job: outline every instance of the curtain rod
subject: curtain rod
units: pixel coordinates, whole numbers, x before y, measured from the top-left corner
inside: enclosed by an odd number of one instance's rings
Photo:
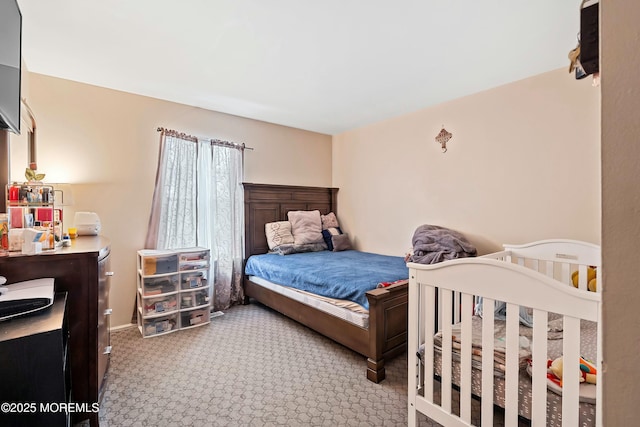
[[[205,140],[209,141],[212,145],[216,145],[243,150],[253,150],[253,147],[247,147],[243,142],[242,144],[210,138],[201,138],[184,133],[173,130],[163,128],[158,126],[157,131],[167,135],[195,142],[198,142],[198,140]]]

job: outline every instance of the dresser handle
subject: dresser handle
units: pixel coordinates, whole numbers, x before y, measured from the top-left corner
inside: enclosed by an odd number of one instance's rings
[[[112,346],[107,346],[107,348],[106,346],[103,354],[110,354],[112,350]]]
[[[112,309],[110,308],[106,309],[105,308],[104,314],[105,316],[113,314],[112,313]]]
[[[106,273],[105,271],[105,276],[110,276],[108,277],[114,276],[114,272],[112,271],[107,271]]]

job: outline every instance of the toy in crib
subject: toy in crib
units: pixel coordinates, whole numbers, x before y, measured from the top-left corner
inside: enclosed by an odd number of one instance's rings
[[[589,266],[587,269],[587,287],[589,291],[596,292],[597,284],[596,271],[596,267]],[[574,271],[571,277],[574,287],[578,288],[579,278],[579,271]]]
[[[562,388],[563,368],[563,360],[562,356],[554,360],[548,360],[548,369],[547,378]],[[584,382],[592,384],[596,384],[596,376],[597,372],[595,366],[589,361],[582,357],[580,357],[580,382]]]

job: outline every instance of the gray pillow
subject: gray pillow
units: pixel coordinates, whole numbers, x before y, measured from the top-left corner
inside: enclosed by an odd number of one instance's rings
[[[333,251],[338,251],[351,250],[352,248],[348,233],[336,235],[332,235]]]
[[[313,243],[323,243],[321,219],[320,210],[315,210],[313,211],[289,211],[288,216],[295,244],[297,245]]]

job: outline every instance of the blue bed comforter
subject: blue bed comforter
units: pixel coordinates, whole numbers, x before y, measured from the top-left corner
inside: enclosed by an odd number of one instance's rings
[[[253,275],[281,285],[288,286],[332,298],[349,300],[359,304],[368,309],[368,303],[365,292],[376,288],[379,282],[391,282],[408,278],[408,269],[403,257],[390,256],[351,250],[338,252],[324,251],[293,254],[284,256],[275,254],[252,255],[247,261],[245,269],[246,275]]]

